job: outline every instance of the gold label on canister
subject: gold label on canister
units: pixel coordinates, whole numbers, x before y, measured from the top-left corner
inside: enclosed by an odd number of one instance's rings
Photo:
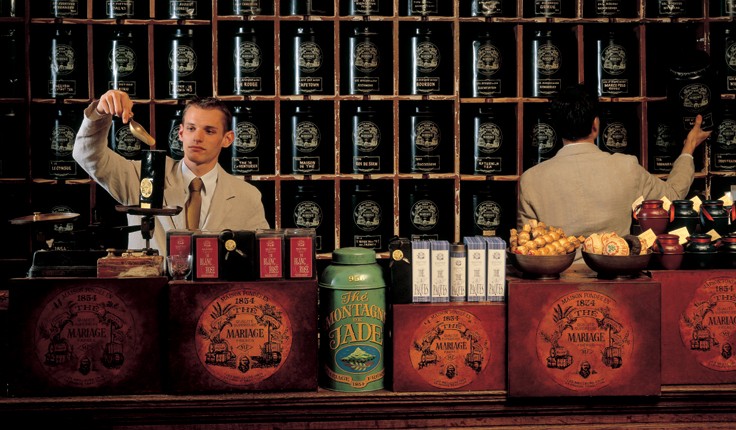
[[[698,363],[702,366],[715,371],[736,371],[736,356],[733,350],[736,345],[736,281],[731,277],[718,277],[704,281],[695,291],[691,300],[680,316],[679,321],[679,328],[682,341],[685,347],[691,351]]]
[[[92,388],[115,383],[127,375],[126,366],[130,367],[132,351],[136,349],[138,335],[135,330],[132,316],[126,303],[107,289],[96,287],[78,287],[65,290],[51,298],[40,313],[35,334],[36,357],[49,376],[65,386],[83,388]]]
[[[233,251],[237,248],[237,244],[235,240],[231,239],[228,239],[225,243],[225,247],[227,251]]]
[[[260,383],[280,370],[287,359],[291,350],[293,339],[292,325],[287,313],[281,305],[262,293],[247,289],[230,291],[218,297],[206,306],[198,321],[195,337],[195,346],[200,362],[212,376],[228,384],[239,386],[250,385]]]
[[[632,317],[628,308],[619,304],[608,295],[596,291],[583,290],[572,292],[559,298],[549,306],[537,329],[537,358],[545,365],[548,376],[558,384],[575,392],[595,391],[607,386],[614,382],[623,380],[635,364],[631,362],[634,341],[631,326]]]
[[[153,193],[153,182],[151,178],[142,178],[140,184],[140,189],[141,197],[146,198],[150,198]]]
[[[414,333],[412,345],[409,354],[413,368],[421,375],[424,380],[433,386],[444,389],[455,389],[463,387],[473,382],[486,367],[490,359],[490,340],[479,319],[471,313],[458,309],[448,309],[431,315],[421,323]]]

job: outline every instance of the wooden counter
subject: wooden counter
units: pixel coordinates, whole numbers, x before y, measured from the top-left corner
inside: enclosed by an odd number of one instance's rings
[[[714,385],[710,386],[664,386],[660,398],[593,398],[569,400],[556,399],[509,401],[503,392],[466,392],[398,393],[383,391],[364,393],[339,393],[322,390],[306,393],[234,394],[184,396],[158,395],[97,397],[0,399],[0,414],[5,422],[23,423],[24,428],[50,424],[57,428],[105,428],[152,429],[198,429],[207,424],[207,429],[224,429],[243,428],[242,424],[247,423],[249,428],[315,428],[338,429],[369,428],[431,428],[507,426],[518,428],[550,428],[554,426],[583,429],[597,428],[696,429],[733,428],[736,417],[736,385]]]
[[[262,429],[285,428],[293,429],[412,428],[449,428],[508,427],[533,429],[560,427],[576,429],[604,428],[677,429],[713,429],[736,428],[736,383],[708,383],[704,384],[662,385],[659,395],[643,396],[509,398],[507,390],[482,391],[393,392],[388,390],[357,393],[346,393],[324,390],[293,392],[260,392],[196,394],[146,394],[84,395],[44,397],[39,394],[33,397],[0,397],[0,415],[5,423],[22,423],[23,428],[38,428],[46,426],[58,428],[147,429],[218,429],[251,428]],[[578,279],[594,283],[593,276],[584,265],[565,273],[561,282]],[[13,373],[11,366],[4,365],[2,371]]]

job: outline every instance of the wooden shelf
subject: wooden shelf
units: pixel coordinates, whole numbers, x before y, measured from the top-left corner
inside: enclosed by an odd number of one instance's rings
[[[717,385],[713,386],[664,386],[660,397],[634,398],[547,398],[518,400],[506,398],[505,392],[456,392],[398,393],[387,391],[352,393],[333,392],[321,389],[316,392],[298,393],[294,392],[264,393],[169,395],[161,394],[84,397],[0,399],[0,412],[6,422],[23,422],[25,426],[43,425],[81,425],[85,428],[150,428],[155,425],[157,429],[190,428],[207,425],[217,429],[232,429],[239,424],[254,428],[415,428],[506,427],[535,429],[562,427],[576,429],[605,428],[653,428],[710,429],[729,428],[736,419],[736,385]]]
[[[640,163],[647,168],[655,154],[649,149],[652,119],[648,110],[668,103],[662,88],[663,73],[647,57],[665,48],[651,45],[659,39],[680,36],[683,26],[695,28],[692,43],[707,51],[723,27],[732,23],[734,18],[715,16],[715,1],[693,0],[693,17],[661,18],[650,16],[650,0],[638,0],[626,18],[592,18],[584,15],[588,0],[575,0],[574,18],[529,18],[527,0],[518,0],[511,16],[486,18],[468,16],[468,2],[455,2],[444,16],[405,16],[406,0],[381,0],[388,12],[380,16],[344,16],[342,0],[326,0],[330,15],[289,16],[280,14],[285,0],[275,0],[268,14],[255,16],[218,14],[226,8],[220,1],[199,0],[211,14],[197,19],[175,20],[160,14],[164,0],[149,0],[147,10],[135,19],[100,18],[99,4],[88,0],[81,18],[53,18],[36,16],[30,0],[23,1],[25,16],[0,18],[0,29],[16,28],[20,43],[25,85],[20,96],[0,98],[0,107],[17,106],[23,109],[20,125],[27,147],[21,161],[31,168],[26,184],[36,187],[74,182],[44,178],[44,167],[35,165],[38,153],[43,152],[43,138],[36,135],[41,117],[36,110],[51,109],[56,103],[81,109],[98,96],[96,46],[103,42],[97,35],[114,26],[131,26],[145,38],[148,70],[146,94],[134,100],[136,110],[147,119],[153,135],[162,141],[163,126],[182,100],[160,98],[157,81],[165,79],[166,72],[158,61],[163,54],[157,42],[169,29],[180,26],[195,27],[207,53],[211,75],[205,74],[202,85],[231,105],[253,104],[273,108],[273,143],[273,159],[261,163],[275,168],[266,172],[242,176],[260,188],[271,227],[291,227],[291,216],[280,195],[282,184],[294,181],[332,181],[333,193],[326,210],[338,214],[350,196],[340,189],[341,181],[390,181],[394,206],[386,209],[392,235],[409,236],[394,221],[408,216],[400,208],[402,182],[416,180],[448,182],[453,196],[452,209],[442,215],[452,218],[452,228],[444,239],[456,242],[472,232],[462,213],[472,211],[469,193],[482,183],[494,188],[493,198],[504,211],[498,231],[502,234],[515,226],[518,179],[527,165],[524,154],[530,146],[530,125],[550,98],[527,96],[526,84],[529,29],[548,28],[567,29],[577,51],[576,81],[591,81],[586,64],[596,59],[588,44],[594,31],[605,27],[630,29],[637,49],[639,92],[626,97],[601,97],[605,105],[624,107],[636,117]],[[311,175],[294,175],[283,172],[284,158],[289,156],[290,136],[282,135],[287,118],[286,109],[307,101],[329,106],[334,140],[334,170]],[[74,98],[56,100],[35,94],[36,59],[47,55],[40,33],[61,24],[85,31],[86,82]],[[348,110],[358,102],[383,103],[391,109],[390,130],[382,136],[391,146],[388,171],[376,174],[356,174],[344,170],[343,157],[349,157],[344,126]],[[220,65],[225,61],[229,31],[244,23],[275,34],[262,36],[268,59],[274,61],[274,80],[266,94],[232,95],[222,85]],[[421,23],[442,28],[442,42],[450,47],[442,60],[452,62],[449,90],[442,94],[410,95],[403,89],[401,67],[406,56],[402,32]],[[512,142],[504,142],[515,146],[516,158],[507,162],[516,165],[515,171],[475,176],[464,160],[474,155],[465,132],[470,125],[464,113],[481,106],[502,107],[512,116]],[[509,84],[513,90],[501,97],[468,97],[465,89],[469,32],[482,28],[502,30],[516,66]],[[334,67],[334,88],[320,95],[291,95],[284,85],[290,32],[306,22],[316,25],[328,34],[325,55]],[[364,24],[391,33],[387,52],[381,51],[383,64],[390,64],[390,92],[369,95],[345,94],[342,84],[348,74],[341,62],[346,55],[346,29]],[[437,105],[454,113],[447,129],[442,131],[452,147],[444,157],[442,173],[409,173],[401,166],[408,155],[406,108],[421,104]],[[690,190],[706,194],[736,183],[732,172],[711,172],[704,152],[695,180],[704,182]],[[99,187],[90,181],[90,200],[75,210],[93,216],[110,210],[95,205]],[[333,235],[335,248],[349,245],[341,234],[341,220],[337,215],[334,226],[322,227],[324,234]],[[44,206],[43,193],[29,193],[25,206],[15,209],[28,213]],[[733,103],[734,94],[721,94],[721,101]],[[29,253],[27,247],[17,247],[18,256]],[[5,219],[23,214],[2,212]]]

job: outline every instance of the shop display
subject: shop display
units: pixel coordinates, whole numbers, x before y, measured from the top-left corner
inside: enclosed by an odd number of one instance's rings
[[[736,171],[736,113],[732,104],[728,103],[723,103],[723,108],[721,112],[721,120],[718,124],[714,132],[715,136],[715,141],[711,146],[711,168],[715,171]]]
[[[319,381],[322,388],[338,391],[352,392],[373,391],[383,389],[385,381],[386,361],[385,349],[387,339],[385,326],[387,305],[386,298],[386,285],[374,251],[365,248],[345,247],[334,251],[331,264],[322,272],[319,279],[320,326],[320,376]]]
[[[325,44],[312,25],[296,28],[296,33],[293,39],[293,56],[290,60],[290,68],[293,73],[293,84],[292,93],[298,95],[321,94],[328,94],[333,92],[331,84],[332,80],[328,77],[331,71],[328,67],[327,52],[324,48]]]
[[[0,97],[17,97],[21,95],[22,89],[22,61],[23,57],[17,28],[8,27],[0,27],[0,49],[4,54],[5,63],[0,70]]]
[[[682,263],[684,255],[684,249],[683,245],[679,243],[679,236],[672,234],[658,234],[652,249],[654,254],[652,260],[652,267],[656,269],[673,270],[678,270]]]
[[[72,179],[86,177],[86,173],[80,168],[72,156],[75,137],[81,123],[80,112],[72,106],[64,105],[59,105],[53,109],[53,114],[48,120],[48,127],[43,127],[46,133],[42,142],[46,145],[48,157],[47,158],[48,167],[44,176],[52,178],[63,179]]]
[[[284,142],[284,156],[282,160],[283,172],[289,174],[312,174],[327,173],[334,170],[334,158],[332,154],[333,134],[334,127],[331,119],[318,114],[318,104],[304,104],[299,104],[293,107],[293,112],[287,121],[281,121],[288,133],[290,142]]]
[[[233,0],[230,5],[230,10],[226,12],[235,15],[242,15],[246,16],[251,15],[256,15],[272,13],[272,5],[271,7],[261,0]]]
[[[387,250],[389,240],[392,234],[390,218],[391,194],[386,192],[386,187],[377,186],[367,181],[361,181],[354,184],[345,184],[347,189],[341,194],[350,199],[346,201],[349,205],[344,206],[341,225],[344,231],[341,235],[341,247],[363,247],[379,252]]]
[[[638,53],[633,49],[634,43],[630,32],[612,31],[597,37],[595,41],[597,62],[596,69],[598,95],[608,97],[624,97],[638,95]]]
[[[645,200],[636,206],[633,214],[634,218],[639,224],[643,233],[650,229],[656,235],[667,233],[669,222],[669,212],[663,207],[664,203],[662,200],[653,200]]]
[[[511,230],[509,246],[510,252],[522,255],[542,256],[549,255],[561,255],[573,253],[587,239],[583,237],[567,236],[562,229],[552,226],[547,226],[544,222],[538,221],[534,223],[524,224],[520,230],[516,229]]]
[[[346,3],[343,10],[346,15],[366,16],[381,15],[390,15],[391,11],[391,2],[388,0],[350,0],[346,2],[341,2],[341,4]]]
[[[636,126],[638,119],[636,112],[628,109],[626,105],[612,107],[606,104],[601,110],[599,132],[596,143],[599,148],[610,153],[617,153],[633,155],[640,159],[640,147],[638,126]]]
[[[729,217],[728,208],[725,208],[722,200],[706,200],[701,202],[699,214],[700,216],[701,230],[704,234],[714,230],[721,236],[723,236],[729,233]]]
[[[382,71],[389,67],[385,63],[388,57],[387,53],[382,52],[378,45],[378,33],[367,27],[353,29],[353,34],[348,37],[348,57],[349,61],[347,78],[348,86],[348,94],[376,94],[387,93],[386,87],[390,88],[389,81],[385,79],[386,73]]]
[[[684,248],[683,270],[706,270],[715,267],[717,250],[716,246],[712,241],[711,235],[707,234],[691,234],[688,238]]]
[[[346,173],[365,174],[390,172],[393,168],[391,154],[392,146],[391,142],[392,130],[392,122],[383,109],[389,107],[384,103],[359,102],[351,110],[347,105],[343,105],[344,113],[349,111],[353,114],[343,123],[341,135],[350,138],[342,143],[342,155],[341,170]],[[347,142],[350,146],[346,150],[345,146]]]
[[[445,88],[451,84],[443,82],[442,77],[442,72],[446,68],[443,63],[451,60],[447,58],[443,58],[443,54],[446,55],[449,53],[443,53],[441,46],[437,40],[438,36],[433,29],[427,26],[420,26],[415,28],[411,40],[410,48],[411,58],[411,75],[407,77],[410,85],[409,94],[415,95],[430,94],[439,94],[447,91]]]
[[[516,4],[516,0],[472,0],[470,7],[470,16],[490,17],[507,16],[512,12]]]
[[[54,18],[82,18],[86,13],[86,0],[50,0],[47,2],[49,9],[49,15],[44,16],[50,16]]]
[[[701,126],[702,130],[711,130],[716,126],[719,97],[715,97],[715,71],[708,53],[701,50],[697,50],[690,52],[686,52],[670,64],[667,85],[667,99],[676,118],[674,131],[678,137],[684,138],[692,127],[698,114],[703,120]]]
[[[680,228],[686,228],[689,233],[692,234],[696,233],[700,224],[700,219],[698,214],[694,209],[694,202],[690,200],[675,200],[670,203],[669,216],[668,231],[674,231]]]
[[[288,409],[302,403],[314,426],[337,420],[289,391],[345,391],[350,396],[328,395],[326,405],[366,394],[377,402],[389,397],[379,391],[446,393],[439,403],[421,395],[391,396],[390,408],[424,407],[437,426],[451,426],[488,399],[572,396],[603,407],[634,397],[642,414],[683,399],[682,387],[661,389],[664,384],[730,384],[734,382],[728,308],[736,263],[734,210],[714,202],[733,184],[730,50],[730,1],[556,1],[292,0],[176,1],[22,1],[29,15],[7,7],[18,2],[0,0],[0,47],[6,61],[0,71],[0,126],[7,149],[0,157],[0,184],[11,191],[12,210],[75,211],[82,220],[48,223],[59,239],[48,245],[56,253],[87,245],[78,235],[111,222],[105,212],[111,198],[78,168],[70,155],[83,108],[111,87],[131,94],[137,121],[156,138],[158,149],[179,160],[184,154],[178,135],[185,103],[192,97],[220,96],[232,111],[235,141],[223,151],[220,166],[260,189],[271,230],[204,232],[170,230],[153,275],[134,282],[116,277],[124,273],[140,274],[153,255],[121,255],[117,249],[100,266],[116,278],[19,282],[10,302],[0,300],[0,333],[8,335],[8,357],[0,360],[0,386],[8,387],[10,409],[60,402],[63,409],[76,401],[51,398],[25,401],[22,396],[87,396],[75,418],[101,401],[90,396],[128,395],[95,412],[124,420],[140,394],[163,395],[172,410],[160,415],[156,404],[143,416],[183,421],[198,401],[211,410],[213,394],[258,392],[253,423],[277,409],[289,423]],[[671,204],[664,233],[686,226],[690,240],[661,234],[651,248],[635,236],[609,237],[598,244],[551,229],[513,231],[519,174],[553,156],[562,145],[545,109],[561,87],[578,80],[596,86],[603,101],[598,145],[610,152],[636,155],[647,170],[665,177],[682,150],[682,121],[675,123],[663,90],[671,60],[694,44],[712,56],[712,69],[686,70],[675,78],[682,88],[704,76],[710,88],[692,90],[679,102],[712,117],[713,136],[696,157],[696,181],[686,197]],[[113,118],[110,147],[131,161],[148,152],[119,118]],[[237,400],[206,416],[234,423],[251,413]],[[26,246],[13,240],[0,262],[18,262]],[[492,407],[475,418],[510,420],[517,406],[508,403],[504,418]],[[521,246],[564,250],[560,256],[526,255]],[[634,228],[644,228],[651,218],[641,205]],[[707,398],[691,407],[704,417],[712,411]],[[4,330],[3,303],[9,303],[8,317],[19,330]],[[60,44],[74,49],[75,70],[66,76],[70,58]],[[730,388],[695,387],[693,397]],[[343,426],[351,427],[374,411],[371,406]],[[403,420],[419,427],[423,418],[408,413]],[[704,200],[697,213],[690,198],[696,194]],[[586,266],[572,263],[579,246]],[[343,255],[355,247],[369,258]],[[702,106],[709,90],[713,107]],[[170,393],[186,395],[172,403]]]
[[[251,27],[239,27],[233,38],[232,64],[233,78],[232,93],[237,95],[258,94],[263,91],[263,81],[265,77],[263,74],[265,67],[263,64],[264,56],[263,50],[255,28]],[[224,67],[227,71],[230,67]]]
[[[648,170],[652,173],[669,173],[672,169],[674,162],[680,154],[682,149],[679,141],[676,141],[668,108],[660,104],[656,104],[650,103],[648,110],[649,125],[648,134],[648,142],[649,164]]]
[[[84,67],[84,51],[76,48],[75,30],[70,25],[56,28],[49,42],[50,49],[48,58],[49,62],[47,68],[49,72],[47,79],[48,84],[44,95],[51,98],[72,98],[83,94],[84,84],[82,80],[84,75],[81,71]]]
[[[573,83],[576,69],[576,57],[570,54],[575,50],[570,51],[571,44],[569,40],[569,35],[563,33],[562,29],[543,28],[529,33],[529,41],[525,43],[525,95],[531,97],[543,97],[552,98],[563,88]]]
[[[195,33],[193,28],[177,28],[171,36],[167,59],[168,63],[168,80],[164,89],[161,90],[161,96],[165,98],[171,98],[176,99],[189,97],[204,93],[202,88],[198,88],[199,85],[204,84],[202,80],[205,64],[198,54],[194,37]]]
[[[179,131],[182,120],[182,109],[176,109],[170,117],[168,121],[168,126],[166,129],[166,134],[164,135],[168,145],[169,155],[173,160],[181,160],[184,154],[181,141],[178,136]]]
[[[486,30],[478,32],[469,45],[471,49],[468,62],[465,68],[472,73],[465,73],[470,79],[472,97],[500,97],[514,94],[514,77],[510,74],[514,67],[514,57],[507,44],[499,43],[502,36],[498,34],[492,34],[491,31]]]
[[[263,114],[260,108],[266,106],[252,105],[237,105],[232,107],[232,124],[231,128],[234,133],[234,140],[230,147],[223,150],[220,155],[220,163],[226,171],[236,175],[246,175],[263,174],[273,169],[267,162],[273,149],[269,144],[273,126],[267,114]]]
[[[494,175],[515,174],[517,170],[517,164],[516,130],[511,125],[513,121],[513,113],[507,106],[488,105],[484,104],[479,106],[470,106],[461,110],[461,153],[472,153],[474,157],[461,157],[461,171],[477,175]]]
[[[736,93],[736,29],[728,25],[724,30],[723,49],[717,57],[719,66],[720,87],[722,92],[731,94]]]

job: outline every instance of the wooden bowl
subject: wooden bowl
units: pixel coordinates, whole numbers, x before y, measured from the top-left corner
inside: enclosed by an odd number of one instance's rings
[[[522,273],[524,277],[539,279],[555,279],[559,278],[560,274],[571,266],[575,258],[575,252],[562,255],[526,255],[518,254],[508,251],[508,258],[512,265],[514,267]]]
[[[638,277],[641,273],[649,264],[652,255],[649,251],[647,254],[623,256],[615,256],[590,253],[582,251],[583,258],[586,264],[594,271],[598,273],[598,277],[609,279],[629,277]]]

